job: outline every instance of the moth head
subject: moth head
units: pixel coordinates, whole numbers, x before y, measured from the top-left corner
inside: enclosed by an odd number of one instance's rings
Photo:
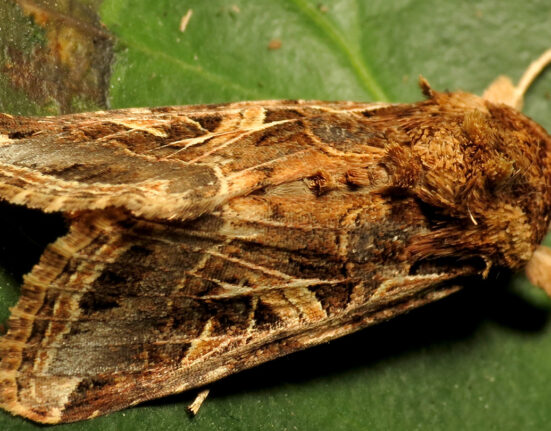
[[[440,145],[431,147],[429,151],[413,154],[421,160],[418,174],[408,177],[399,170],[395,170],[396,177],[414,180],[407,182],[402,181],[398,185],[412,188],[423,201],[435,206],[448,215],[464,221],[473,234],[480,230],[484,231],[486,237],[492,237],[494,263],[514,269],[524,268],[547,231],[551,213],[551,137],[542,127],[519,111],[528,82],[534,79],[535,68],[531,66],[530,71],[515,88],[509,78],[499,78],[482,97],[466,92],[439,92],[432,89],[426,79],[419,77],[419,86],[428,99],[420,104],[432,115],[431,122],[437,122],[444,118],[450,123],[439,123],[438,130],[452,130],[459,124],[459,133],[447,135]],[[390,157],[396,161],[406,160],[400,166],[414,167],[415,157],[405,158],[395,152]],[[535,62],[539,68],[551,61],[551,51]],[[551,293],[551,261],[550,257],[550,288]],[[440,156],[434,158],[435,150]],[[440,117],[441,112],[447,115]]]
[[[541,127],[518,112],[522,110],[524,95],[537,76],[551,63],[551,50],[547,50],[528,67],[516,86],[508,77],[500,76],[487,88],[482,97],[488,102],[489,106],[497,106],[492,110],[501,110],[510,119],[508,125],[516,125],[517,130],[524,130],[538,141],[539,154],[542,159],[540,164],[528,166],[525,171],[539,169],[543,171],[539,184],[533,184],[541,192],[528,198],[534,202],[540,201],[542,205],[542,215],[534,217],[534,224],[540,224],[538,231],[540,237],[538,243],[548,230],[550,208],[548,203],[551,185],[551,136]],[[542,288],[551,297],[551,249],[542,245],[535,245],[533,253],[525,268],[526,275],[533,284]],[[511,108],[509,114],[503,104]]]

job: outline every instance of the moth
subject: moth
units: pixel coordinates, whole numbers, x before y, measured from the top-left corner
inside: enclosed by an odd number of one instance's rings
[[[419,80],[426,99],[412,104],[294,101],[270,101],[123,110],[34,118],[0,114],[0,197],[9,203],[64,214],[70,227],[68,233],[47,247],[37,265],[25,276],[19,301],[11,311],[7,333],[0,338],[0,406],[12,413],[43,423],[72,422],[96,417],[152,399],[206,385],[230,374],[358,330],[449,295],[471,278],[485,278],[493,268],[526,269],[531,280],[551,293],[549,250],[539,245],[548,228],[551,211],[551,138],[543,128],[519,112],[525,90],[551,58],[551,50],[531,65],[517,86],[501,77],[480,97],[464,92],[437,92],[423,79]]]

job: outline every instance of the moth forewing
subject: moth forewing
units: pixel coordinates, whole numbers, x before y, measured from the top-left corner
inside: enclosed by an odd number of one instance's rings
[[[518,270],[526,265],[547,229],[551,204],[550,157],[551,139],[541,127],[501,101],[517,106],[526,85],[486,92],[487,100],[464,92],[438,93],[422,82],[427,99],[414,104],[368,104],[345,102],[274,101],[126,110],[40,118],[0,116],[0,196],[8,202],[65,214],[71,226],[68,234],[49,246],[25,280],[19,301],[12,311],[7,334],[0,339],[0,405],[9,411],[43,423],[71,422],[98,416],[151,399],[201,386],[232,373],[341,336],[448,295],[469,277],[485,277],[494,266]]]

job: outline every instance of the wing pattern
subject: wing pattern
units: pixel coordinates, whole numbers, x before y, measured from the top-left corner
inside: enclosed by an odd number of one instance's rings
[[[482,208],[473,197],[479,193],[471,172],[479,160],[467,151],[455,175],[434,186],[438,169],[445,173],[451,147],[466,147],[470,141],[463,128],[464,106],[430,100],[413,105],[300,102],[253,102],[215,106],[123,110],[49,118],[0,117],[0,195],[9,202],[66,214],[71,231],[48,247],[40,261],[25,278],[20,300],[11,313],[8,333],[0,339],[0,405],[12,412],[45,423],[69,422],[97,416],[151,399],[207,384],[223,376],[354,331],[449,294],[463,278],[482,274],[491,265],[515,260],[504,252],[493,238],[484,238],[493,228],[484,218],[494,207]],[[510,232],[532,238],[543,228],[526,225],[527,208],[505,193],[498,205],[511,207]],[[423,129],[421,119],[436,112],[441,122]],[[460,194],[469,204],[467,212],[458,203]],[[525,162],[528,171],[542,165]],[[468,245],[478,237],[479,247]],[[487,109],[477,100],[474,108]]]

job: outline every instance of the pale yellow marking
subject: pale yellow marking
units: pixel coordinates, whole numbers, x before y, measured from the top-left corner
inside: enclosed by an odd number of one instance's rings
[[[241,114],[242,108],[234,107],[235,104],[231,104],[228,108],[222,112],[222,119],[215,130],[213,132],[219,133],[224,132],[239,130],[241,122]],[[208,115],[209,113],[207,110],[206,112]]]
[[[230,366],[221,365],[206,373],[205,374],[201,381],[205,383],[209,383],[218,380],[222,376],[228,375],[230,371]],[[190,386],[189,382],[184,382],[179,385],[174,387],[173,393],[178,393],[183,391],[189,388]]]
[[[113,113],[109,111],[103,111],[106,112],[112,115],[116,115],[119,117],[117,118],[122,118],[125,120],[135,120],[139,121],[141,120],[143,115],[146,114],[151,114],[151,110],[152,109],[143,107],[141,108],[131,108],[123,110],[123,112],[115,113]],[[130,118],[129,114],[136,114],[139,116],[135,118]]]
[[[290,280],[294,278],[283,272],[271,269],[266,268],[260,265],[257,265],[252,263],[235,257],[231,257],[219,252],[211,251],[209,249],[206,253],[234,263],[236,263],[245,267],[256,270],[261,272],[275,277]]]
[[[197,122],[185,117],[187,121],[195,124],[201,129],[207,132],[203,135],[197,137],[191,138],[186,138],[175,141],[169,142],[161,146],[152,149],[147,151],[153,151],[165,148],[171,146],[176,146],[180,144],[184,144],[177,152],[166,157],[171,157],[176,154],[180,151],[184,150],[193,146],[199,145],[210,139],[231,135],[240,135],[237,137],[240,137],[242,133],[258,131],[258,127],[241,128],[237,128],[234,130],[228,130],[220,132],[209,132],[205,129]],[[284,121],[293,121],[291,120],[281,120]],[[269,124],[274,124],[272,123],[266,123]]]
[[[467,207],[468,214],[470,218],[474,225],[478,225],[478,223],[472,213],[469,207]]]
[[[25,181],[29,188],[33,188],[36,192],[29,196],[29,203],[34,206],[41,207],[47,212],[59,210],[92,209],[102,209],[106,206],[99,206],[98,202],[102,203],[101,196],[109,195],[108,205],[126,207],[135,214],[146,216],[158,216],[162,214],[167,218],[173,213],[175,218],[182,214],[182,209],[193,208],[193,202],[175,199],[168,202],[160,197],[167,196],[165,191],[169,184],[169,180],[160,180],[155,182],[145,181],[133,187],[126,185],[97,185],[92,186],[74,181],[57,180],[53,184],[50,176],[36,172],[28,168],[9,166],[4,166],[3,175],[7,177],[13,177],[20,181]],[[4,190],[6,199],[11,202],[16,191],[20,191],[22,187],[5,184],[0,186]],[[60,207],[67,198],[71,203],[65,208]],[[183,197],[184,193],[178,196]]]
[[[355,108],[346,108],[342,109],[331,107],[333,106],[316,105],[308,106],[314,109],[318,109],[323,112],[333,113],[337,114],[358,113],[368,111],[372,111],[380,109],[386,107],[391,106],[396,104],[381,102],[377,102],[367,105]]]
[[[100,410],[97,410],[93,411],[90,415],[89,417],[88,415],[88,419],[92,419],[97,417],[100,416],[101,413]]]
[[[354,308],[363,304],[364,304],[365,292],[366,288],[365,287],[364,282],[360,282],[355,284],[350,295],[350,300],[346,307],[347,309]]]
[[[99,196],[101,197],[96,198],[95,202],[95,206],[98,208],[104,208],[108,206],[112,198],[113,197],[107,194],[106,194],[103,196]]]
[[[213,245],[212,247],[205,251],[201,250],[197,250],[195,251],[202,254],[202,256],[192,269],[186,271],[186,273],[196,277],[205,278],[198,274],[204,268],[211,257],[210,253],[207,251],[213,251],[218,249],[229,243],[232,240],[230,239],[222,243]],[[186,277],[184,277],[176,287],[176,290],[185,290],[186,284]],[[161,239],[159,240],[168,244],[172,242]]]
[[[214,316],[209,318],[205,324],[201,333],[198,337],[192,340],[189,348],[185,356],[181,362],[183,364],[195,361],[195,360],[202,355],[195,356],[195,352],[200,350],[203,345],[207,342],[212,332],[213,323],[215,320],[216,316]]]
[[[262,128],[264,124],[266,109],[262,106],[256,106],[245,109],[241,112],[242,118],[240,125],[240,128],[253,128],[257,127]],[[293,120],[280,120],[284,122],[291,121]],[[279,123],[279,122],[266,123],[271,124]]]
[[[55,391],[51,391],[51,383],[40,381],[40,383],[33,381],[30,389],[30,393],[32,400],[28,400],[28,402],[32,402],[37,405],[46,405],[51,406],[47,418],[53,422],[57,422],[61,419],[64,408],[68,401],[71,395],[82,381],[82,377],[67,377],[55,376]]]
[[[245,337],[250,336],[255,332],[256,322],[254,318],[254,316],[258,307],[259,300],[258,296],[254,296],[252,299],[252,304],[251,309],[248,316],[249,320],[249,324],[245,332]]]
[[[69,197],[68,195],[60,195],[51,198],[48,204],[45,208],[46,213],[47,212],[53,212],[60,211],[63,207],[64,203],[66,202]]]
[[[300,310],[301,314],[309,321],[315,321],[323,319],[327,317],[327,313],[322,307],[320,301],[316,298],[315,293],[311,292],[308,288],[300,288],[296,289],[283,289],[282,292],[285,297],[296,307]]]
[[[153,127],[147,127],[147,121],[133,120],[135,121],[125,120],[126,121],[118,120],[110,120],[111,123],[119,125],[126,127],[132,131],[136,130],[140,131],[144,131],[154,136],[161,137],[165,138],[168,137],[167,133],[162,130],[157,129]]]
[[[45,289],[50,285],[49,281],[44,282],[38,278],[37,277],[33,272],[24,275],[23,279],[25,284],[32,284],[32,285],[40,288]],[[16,309],[12,311],[12,313],[18,310]]]
[[[241,133],[244,131],[239,130],[237,131],[231,131],[216,133],[208,133],[204,135],[194,138],[188,138],[168,143],[158,148],[152,149],[152,151],[164,148],[171,146],[176,146],[177,144],[186,143],[181,148],[175,151],[171,154],[163,158],[163,160],[172,157],[189,148],[203,143],[210,139],[212,139],[224,136],[237,134],[238,136],[232,140],[242,137]],[[188,162],[189,163],[194,163],[198,158]]]
[[[8,145],[14,142],[14,140],[10,138],[9,137],[8,135],[0,134],[0,146],[4,145]]]
[[[209,389],[205,389],[198,393],[194,401],[187,407],[190,412],[194,415],[196,415],[207,397],[210,391]]]
[[[193,11],[192,9],[188,9],[187,13],[181,18],[179,29],[181,33],[185,32],[193,13]]]
[[[179,144],[184,144],[181,148],[165,158],[171,157],[186,149],[203,143],[208,140],[230,135],[238,135],[229,143],[231,143],[240,138],[258,130],[262,130],[267,127],[295,120],[283,120],[265,124],[267,125],[256,125],[247,127],[243,127],[241,122],[236,122],[236,117],[231,116],[227,121],[229,121],[231,125],[225,125],[223,123],[215,130],[228,128],[230,129],[218,132],[209,132],[201,136],[193,138],[187,138],[175,141],[169,142],[161,146],[154,148],[148,151],[154,151],[171,146],[175,146]],[[206,130],[197,122],[186,117],[186,121],[196,124],[201,130]],[[200,157],[189,162],[192,163],[199,159],[201,156]],[[237,110],[236,113],[242,112],[241,110]],[[227,143],[224,140],[222,144]],[[262,120],[264,117],[262,114]]]
[[[237,132],[238,136],[228,140],[224,140],[221,144],[216,147],[193,159],[188,162],[190,164],[196,163],[207,157],[232,144],[245,137],[249,136],[254,133],[259,131],[268,129],[285,123],[293,122],[296,120],[282,120],[264,124],[260,126],[254,126],[244,127],[236,131],[232,131],[231,133]]]
[[[218,299],[249,295],[257,297],[272,291],[282,291],[290,289],[294,289],[315,286],[322,284],[340,284],[348,280],[332,280],[310,279],[294,279],[293,281],[281,284],[277,284],[273,283],[268,285],[258,285],[254,287],[245,287],[245,286],[228,283],[215,278],[211,278],[192,274],[203,279],[204,280],[213,282],[218,284],[225,289],[227,289],[227,292],[213,295],[204,295],[199,298],[204,300],[209,299]]]
[[[216,133],[227,132],[231,132],[250,129],[258,126],[262,126],[265,118],[265,104],[270,105],[275,102],[278,107],[277,101],[254,101],[255,102],[239,102],[230,104],[224,109],[218,112],[222,115],[222,119],[215,131]],[[212,114],[212,111],[206,110],[202,111],[197,111],[187,112],[184,114]],[[291,120],[282,120],[285,121],[293,121]]]
[[[452,275],[439,273],[434,274],[420,275],[414,276],[394,277],[383,282],[375,291],[370,298],[368,302],[375,302],[379,300],[386,302],[407,296],[411,296],[416,293],[423,290],[436,281],[443,281],[452,277]]]
[[[284,297],[280,291],[274,291],[260,297],[260,301],[270,307],[270,310],[275,313],[278,317],[283,323],[283,326],[288,326],[292,322],[298,322],[300,318],[300,311],[295,306],[291,306],[290,301]]]
[[[22,205],[26,203],[27,202],[27,198],[33,193],[33,190],[23,189],[12,198],[12,203]]]

